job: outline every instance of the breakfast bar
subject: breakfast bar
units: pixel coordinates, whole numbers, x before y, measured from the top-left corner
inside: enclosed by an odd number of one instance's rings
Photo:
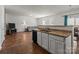
[[[51,53],[58,54],[68,54],[72,53],[72,35],[71,37],[72,33],[71,35],[72,32],[68,30],[52,29],[48,28],[47,29],[43,28],[45,29],[41,28],[39,28],[34,31],[37,31],[37,43],[38,45],[46,50]]]

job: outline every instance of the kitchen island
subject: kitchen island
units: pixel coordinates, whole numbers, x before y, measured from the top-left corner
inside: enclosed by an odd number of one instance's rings
[[[35,31],[37,31],[37,41],[38,45],[45,49],[46,50],[51,53],[58,54],[71,54],[72,52],[72,35],[71,37],[72,33],[72,32],[68,30],[65,30],[53,29],[48,28],[50,29],[46,28],[48,29],[43,28],[45,29],[41,28],[39,28]]]

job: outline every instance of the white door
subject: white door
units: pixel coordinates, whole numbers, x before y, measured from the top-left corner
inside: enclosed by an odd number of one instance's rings
[[[37,32],[37,43],[41,46],[42,45],[41,38],[41,32]]]
[[[47,50],[48,50],[48,34],[44,33],[42,33],[42,47]]]
[[[56,53],[59,54],[64,54],[64,42],[60,41],[56,41]]]
[[[49,52],[52,53],[56,53],[56,48],[55,50],[56,47],[55,40],[50,34],[49,37]]]
[[[67,54],[71,54],[71,47],[72,49],[71,43],[72,45],[71,40],[71,34],[70,36],[66,38],[66,52]],[[76,43],[75,48],[77,44],[76,42],[73,41],[73,45],[74,47],[74,43]]]

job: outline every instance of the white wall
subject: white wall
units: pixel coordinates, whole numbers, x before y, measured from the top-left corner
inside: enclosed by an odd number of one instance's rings
[[[79,14],[79,8],[74,10],[72,9],[69,11],[68,11],[61,13],[57,14],[60,15],[60,14],[63,15],[68,15],[69,16],[68,19],[68,25],[78,25],[79,21],[78,22]]]
[[[4,6],[0,6],[0,50],[2,48],[2,44],[5,38],[4,37]]]
[[[51,16],[47,17],[39,18],[38,17],[37,22],[38,25],[43,25],[43,21],[45,21],[45,25],[49,25],[53,23],[52,22],[54,19],[54,17],[49,17]]]
[[[79,9],[75,9],[74,11],[72,8],[72,10],[60,13],[57,14],[52,16],[42,17],[44,18],[39,18],[37,22],[38,22],[38,25],[42,25],[42,22],[45,21],[46,21],[46,24],[49,25],[64,25],[64,15],[69,15],[68,22],[68,27],[70,25],[74,25],[74,16],[76,15],[72,15],[74,14],[78,14],[75,16],[78,16],[79,18]],[[76,24],[77,23],[78,25],[79,22],[77,17]],[[76,18],[76,17],[75,17],[75,18]]]
[[[76,25],[78,25],[79,27],[79,16],[75,18]]]
[[[15,23],[16,24],[17,32],[21,32],[24,31],[25,28],[27,28],[27,26],[37,26],[37,24],[36,19],[30,16],[20,16],[16,15],[6,14],[6,23]],[[24,25],[24,23],[25,23],[25,24]]]
[[[38,25],[43,25],[42,21],[43,22],[44,20],[46,24],[44,25],[64,25],[64,17],[62,16],[56,15],[54,16],[49,16],[41,18],[40,17],[37,21]]]
[[[55,15],[55,19],[52,21],[54,25],[64,25],[64,17],[61,15]]]
[[[68,22],[67,20],[68,25],[74,25],[74,22],[75,18],[71,16],[68,16]]]

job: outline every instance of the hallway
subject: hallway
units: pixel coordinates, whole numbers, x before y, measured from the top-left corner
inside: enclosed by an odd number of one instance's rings
[[[44,49],[33,43],[32,42],[32,33],[30,32],[22,32],[14,34],[11,35],[7,35],[5,41],[3,42],[2,49],[0,52],[0,53],[5,54],[48,54],[48,52],[44,50]]]

